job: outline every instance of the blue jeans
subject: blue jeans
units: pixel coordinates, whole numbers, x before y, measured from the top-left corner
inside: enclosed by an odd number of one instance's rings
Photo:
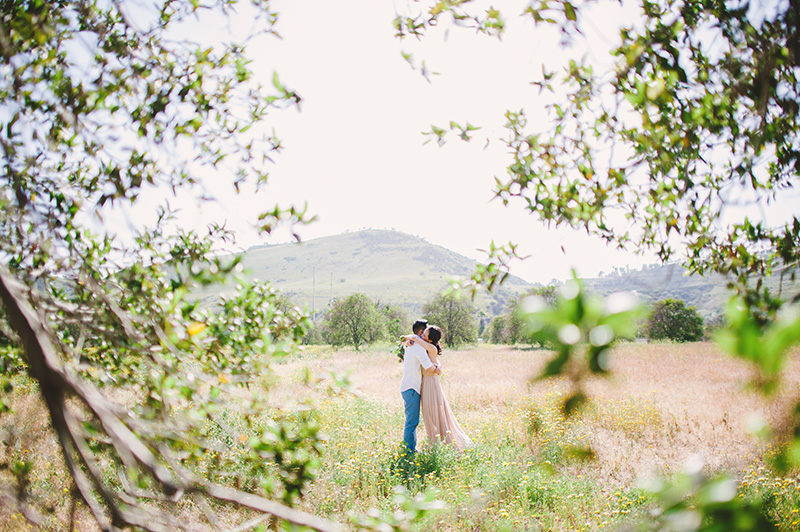
[[[408,449],[412,453],[416,451],[416,431],[419,424],[420,412],[420,395],[415,389],[409,389],[401,392],[404,401],[405,409],[405,424],[403,436],[404,441]]]

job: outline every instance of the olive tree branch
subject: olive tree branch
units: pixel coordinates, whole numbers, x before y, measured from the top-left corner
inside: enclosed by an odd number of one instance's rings
[[[115,451],[127,465],[133,460],[157,480],[166,494],[176,500],[185,492],[204,494],[214,499],[270,514],[282,520],[322,532],[341,531],[337,524],[256,495],[206,482],[197,478],[176,462],[170,470],[158,459],[145,442],[124,423],[122,410],[108,400],[96,389],[78,380],[62,367],[45,320],[33,309],[28,300],[28,289],[5,268],[0,267],[0,296],[7,311],[9,324],[16,331],[28,359],[29,375],[38,382],[68,468],[82,497],[104,530],[114,531],[123,526],[135,526],[151,532],[157,532],[168,529],[170,518],[151,508],[138,504],[119,504],[119,497],[103,485],[101,474],[92,464],[85,437],[71,428],[75,423],[67,409],[67,397],[75,397],[91,411],[110,438]],[[106,511],[92,493],[94,489],[99,493],[111,514],[111,521],[106,516]]]

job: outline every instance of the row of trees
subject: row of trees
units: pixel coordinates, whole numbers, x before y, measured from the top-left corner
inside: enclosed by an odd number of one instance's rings
[[[401,335],[410,333],[412,321],[404,309],[388,304],[370,300],[365,294],[355,293],[343,299],[336,299],[325,313],[321,323],[313,328],[306,336],[306,343],[323,343],[338,346],[348,345],[357,348],[383,340],[399,339]],[[467,298],[460,298],[453,294],[438,294],[423,305],[423,318],[443,328],[445,345],[453,346],[477,342],[478,329],[475,317],[475,309]]]
[[[398,339],[402,335],[410,333],[410,325],[413,320],[403,308],[373,300],[363,293],[355,293],[343,299],[336,299],[325,312],[320,323],[311,327],[304,339],[305,344],[329,344],[335,346],[352,346],[358,348],[381,341]],[[653,304],[637,335],[652,340],[670,340],[680,342],[698,341],[708,336],[708,330],[718,325],[713,319],[707,325],[694,306],[687,306],[682,300],[666,299]],[[460,298],[453,294],[438,294],[423,305],[422,318],[443,328],[444,334],[443,344],[450,347],[474,343],[478,340],[479,326],[475,309],[468,299]],[[533,332],[526,328],[521,309],[526,298],[536,296],[552,309],[559,301],[559,288],[554,285],[534,288],[516,301],[509,312],[495,317],[484,332],[489,342],[499,344],[513,344],[524,343],[537,347],[548,347],[547,337],[553,332],[542,329]]]
[[[637,335],[652,340],[670,340],[680,342],[698,341],[708,336],[709,330],[721,325],[720,320],[711,320],[707,324],[694,307],[686,305],[684,301],[675,299],[664,299],[653,304]],[[550,285],[545,287],[538,287],[529,292],[514,303],[512,310],[493,319],[488,329],[488,340],[493,343],[504,344],[526,343],[536,347],[547,347],[547,340],[554,332],[543,328],[533,331],[529,330],[523,317],[525,300],[532,296],[540,298],[548,308],[555,308],[559,300],[559,293],[557,287]]]

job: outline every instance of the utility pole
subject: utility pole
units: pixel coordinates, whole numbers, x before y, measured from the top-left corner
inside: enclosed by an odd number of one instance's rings
[[[312,322],[316,321],[315,298],[316,283],[315,268],[314,266],[312,269]]]

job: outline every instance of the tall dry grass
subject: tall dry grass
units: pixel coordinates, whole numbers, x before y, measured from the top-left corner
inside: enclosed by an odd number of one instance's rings
[[[12,474],[10,465],[16,462],[30,462],[34,464],[29,476],[29,492],[28,503],[33,507],[43,509],[51,521],[63,523],[63,529],[67,530],[67,524],[73,522],[75,531],[92,532],[100,529],[88,513],[76,507],[73,514],[72,483],[67,474],[58,442],[54,437],[44,404],[38,393],[38,389],[26,379],[21,378],[10,401],[11,412],[0,416],[0,466],[0,485],[8,491],[2,494],[0,505],[0,530],[14,532],[41,529],[30,525],[14,507],[12,492],[18,488],[17,478]]]
[[[432,485],[440,489],[449,509],[439,521],[426,521],[419,530],[432,526],[439,530],[595,530],[623,525],[631,516],[645,514],[651,501],[638,487],[637,479],[652,475],[669,476],[682,470],[689,457],[701,456],[709,473],[724,471],[741,480],[743,498],[755,493],[770,500],[768,513],[782,530],[800,531],[800,517],[791,511],[800,502],[800,477],[780,478],[771,476],[763,465],[771,450],[748,429],[755,415],[768,422],[778,420],[787,400],[771,403],[746,386],[753,374],[747,364],[720,353],[712,344],[634,344],[621,345],[616,351],[613,375],[585,383],[592,402],[578,415],[565,420],[559,415],[559,405],[568,391],[568,382],[560,378],[534,380],[551,355],[546,351],[493,346],[445,352],[443,384],[461,424],[477,444],[457,460],[432,456],[438,465],[412,480],[419,489]],[[318,351],[280,366],[277,371],[285,378],[277,402],[290,402],[294,381],[308,369],[317,375],[349,372],[359,399],[333,400],[318,396],[330,434],[329,459],[309,496],[307,508],[339,520],[346,520],[347,510],[365,511],[374,505],[386,509],[388,496],[380,490],[387,466],[401,439],[402,404],[398,389],[402,369],[389,349]],[[780,397],[797,396],[800,366],[795,352]],[[588,461],[569,459],[571,451],[584,446],[591,448],[596,459]],[[420,448],[427,449],[423,435]],[[423,462],[432,460],[423,452]]]
[[[592,379],[586,387],[593,402],[583,417],[581,431],[598,457],[597,466],[608,482],[627,483],[639,476],[678,470],[693,455],[701,455],[710,470],[736,470],[764,452],[764,443],[754,436],[752,428],[760,422],[775,423],[786,410],[790,398],[800,394],[800,351],[794,354],[785,373],[784,386],[773,398],[766,399],[747,385],[755,375],[748,363],[723,354],[713,343],[630,343],[619,346],[615,352],[611,377]],[[482,344],[476,348],[445,351],[442,360],[444,366],[443,385],[452,406],[462,425],[477,427],[487,418],[507,414],[506,409],[523,398],[532,408],[546,403],[567,390],[569,384],[562,378],[535,380],[551,353],[547,351]],[[277,371],[284,379],[281,394],[292,395],[291,384],[305,367],[315,375],[348,374],[356,392],[364,398],[401,410],[402,401],[398,392],[403,368],[387,350],[357,351],[342,349],[312,355],[278,366]],[[400,440],[400,426],[390,437]]]
[[[771,424],[779,420],[785,406],[800,393],[800,352],[794,353],[776,403],[765,400],[746,386],[752,374],[747,364],[720,353],[712,344],[633,344],[618,347],[611,377],[593,379],[585,385],[592,401],[579,416],[564,420],[558,414],[558,405],[569,386],[562,378],[534,379],[551,354],[547,351],[489,345],[445,352],[443,385],[460,423],[477,444],[467,454],[429,454],[414,482],[416,487],[439,486],[449,509],[445,515],[422,525],[443,530],[594,530],[617,524],[649,503],[636,489],[636,479],[651,474],[669,475],[682,467],[689,456],[701,455],[709,471],[730,471],[751,491],[779,501],[776,512],[786,513],[786,508],[800,499],[800,478],[771,478],[759,467],[769,450],[748,428],[756,415]],[[399,389],[402,368],[388,345],[361,351],[315,347],[273,366],[277,379],[264,375],[264,387],[270,404],[285,411],[300,402],[313,401],[319,409],[323,429],[331,434],[316,482],[310,488],[302,508],[346,523],[348,512],[391,506],[389,483],[397,480],[390,472],[401,439],[402,405]],[[0,417],[0,462],[35,457],[30,483],[37,501],[52,509],[56,530],[68,529],[71,484],[65,474],[59,451],[34,390],[19,386],[14,396],[14,414]],[[28,530],[18,513],[0,501],[0,532]],[[356,396],[326,394],[324,383],[335,384],[330,374],[349,374]],[[565,448],[589,445],[597,459],[587,462],[565,459]],[[76,531],[96,530],[87,512],[78,505]],[[800,530],[800,517],[786,516],[784,530]],[[12,478],[8,470],[1,470],[0,479],[6,486]],[[320,386],[308,387],[309,379],[321,379]],[[199,509],[186,505],[187,518]],[[541,464],[553,465],[552,474],[541,468]]]

